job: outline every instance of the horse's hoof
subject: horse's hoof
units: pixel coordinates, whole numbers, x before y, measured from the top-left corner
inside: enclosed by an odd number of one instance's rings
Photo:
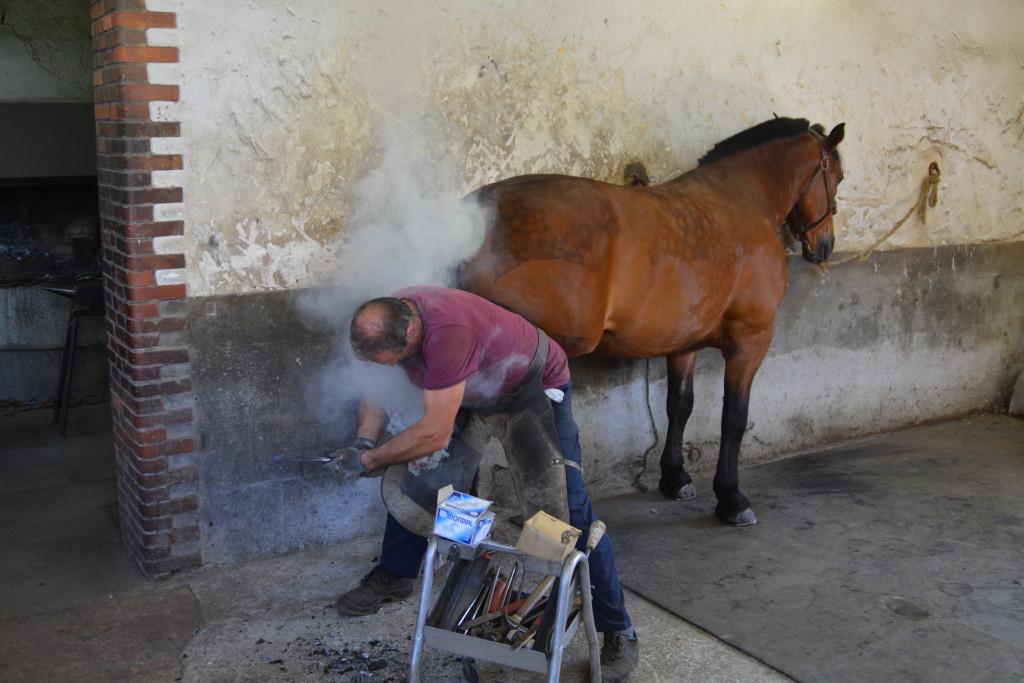
[[[688,483],[678,490],[674,497],[676,501],[681,501],[693,499],[697,496],[697,492],[693,483]]]
[[[750,507],[733,516],[725,518],[725,521],[735,526],[746,526],[756,524],[756,516]]]

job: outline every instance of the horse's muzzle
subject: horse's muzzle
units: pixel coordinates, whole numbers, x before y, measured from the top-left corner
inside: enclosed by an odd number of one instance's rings
[[[802,240],[802,254],[805,259],[810,262],[816,264],[824,262],[829,258],[833,250],[834,244],[834,236],[830,233],[821,235],[817,240],[816,238],[813,248],[807,239]]]

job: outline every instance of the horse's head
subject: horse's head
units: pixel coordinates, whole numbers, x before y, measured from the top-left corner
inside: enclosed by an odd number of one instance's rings
[[[836,149],[844,137],[845,123],[839,123],[826,138],[823,128],[816,125],[809,130],[818,141],[820,148],[820,161],[818,167],[787,217],[787,223],[792,236],[801,242],[804,259],[816,264],[826,261],[832,252],[834,244],[833,217],[837,211],[836,202],[837,185],[844,179],[840,156]]]

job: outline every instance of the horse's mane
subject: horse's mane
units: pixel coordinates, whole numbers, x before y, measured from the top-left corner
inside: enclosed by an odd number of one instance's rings
[[[778,117],[752,127],[716,144],[709,152],[699,159],[698,165],[704,165],[779,138],[790,137],[807,132],[810,127],[808,119],[798,119]],[[820,133],[825,130],[816,124],[816,129],[821,128]]]

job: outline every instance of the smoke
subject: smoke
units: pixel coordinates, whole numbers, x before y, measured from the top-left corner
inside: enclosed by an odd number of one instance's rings
[[[323,419],[351,409],[348,404],[367,394],[388,411],[392,433],[413,423],[422,415],[422,394],[407,381],[401,371],[355,360],[348,342],[348,325],[353,312],[363,301],[390,294],[404,287],[418,285],[453,286],[456,266],[474,253],[482,241],[487,213],[473,202],[463,201],[460,194],[440,187],[451,175],[443,164],[430,162],[416,148],[414,131],[392,123],[383,130],[381,164],[353,186],[353,210],[340,238],[332,280],[324,286],[301,294],[296,306],[309,328],[325,328],[334,334],[335,355],[323,374],[324,380],[309,398],[310,406],[324,411]]]
[[[355,186],[355,212],[345,230],[344,241],[339,250],[338,276],[340,285],[360,301],[389,294],[402,287],[416,285],[451,285],[454,268],[477,249],[482,239],[485,222],[485,212],[475,203],[462,201],[460,195],[435,187],[448,174],[439,166],[417,157],[410,133],[393,125],[388,134],[381,165]]]

